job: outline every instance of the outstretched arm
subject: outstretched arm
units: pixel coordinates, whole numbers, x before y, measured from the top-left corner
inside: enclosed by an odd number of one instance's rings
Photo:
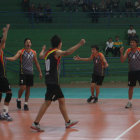
[[[120,50],[120,59],[122,63],[126,60],[128,56],[127,52],[127,50],[123,56],[124,47],[121,47]]]
[[[46,45],[43,45],[42,49],[39,55],[40,60],[41,59],[44,59],[45,57],[46,50],[45,52],[46,48]]]
[[[81,39],[79,43],[78,43],[74,46],[65,51],[59,50],[56,51],[56,56],[67,56],[72,54],[73,53],[79,48],[83,45],[85,44],[85,39]]]
[[[17,60],[20,56],[21,54],[21,50],[19,50],[16,54],[15,56],[11,57],[6,57],[6,60],[13,61]]]
[[[77,61],[91,61],[93,59],[92,54],[90,57],[86,58],[82,58],[78,56],[74,56],[73,59]]]
[[[42,78],[42,74],[41,69],[39,63],[37,59],[37,56],[35,52],[34,57],[35,64],[39,73],[40,80]]]
[[[8,31],[10,27],[10,24],[7,24],[6,27],[3,28],[3,36],[1,40],[0,47],[0,48],[4,48],[5,47],[5,43],[7,38]]]

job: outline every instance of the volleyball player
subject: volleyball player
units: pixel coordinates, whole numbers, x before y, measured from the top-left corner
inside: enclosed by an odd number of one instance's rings
[[[132,39],[131,38],[130,43],[131,48],[128,48],[125,52],[123,56],[124,48],[122,48],[124,47],[120,48],[120,59],[122,63],[128,58],[129,69],[128,76],[128,84],[129,88],[128,92],[129,100],[125,107],[126,108],[131,108],[132,106],[132,100],[134,87],[136,86],[136,82],[138,81],[140,85],[140,48],[138,46],[139,43],[137,39]]]
[[[10,24],[7,24],[6,27],[3,28],[3,35],[4,36],[0,37],[0,95],[2,99],[2,94],[3,92],[7,94],[6,95],[5,97],[3,109],[0,115],[0,120],[4,120],[11,121],[13,120],[11,116],[10,116],[8,112],[9,112],[9,104],[11,100],[12,96],[12,92],[7,78],[6,79],[5,63],[5,59],[3,51],[4,48],[5,50],[5,45],[7,37],[8,31],[10,27]]]
[[[40,109],[36,118],[31,127],[33,129],[38,131],[42,131],[42,129],[40,127],[39,123],[43,116],[45,112],[48,108],[50,105],[52,101],[58,100],[59,104],[59,108],[64,119],[66,128],[69,128],[78,123],[78,121],[71,121],[67,113],[66,109],[64,96],[61,90],[58,79],[59,75],[58,73],[59,71],[59,66],[61,57],[64,56],[70,55],[76,51],[80,46],[84,45],[85,41],[83,38],[79,43],[65,51],[63,51],[61,50],[62,44],[61,38],[56,35],[54,36],[53,36],[51,40],[52,48],[47,51],[45,46],[43,47],[41,52],[40,53],[40,57],[41,59],[45,59],[45,66],[46,70],[45,75],[45,81],[47,88],[46,94],[45,96],[45,100]]]
[[[75,55],[74,60],[85,61],[93,61],[94,65],[92,77],[91,86],[91,95],[87,100],[88,103],[92,102],[94,103],[98,102],[98,98],[100,90],[100,86],[101,86],[104,79],[105,72],[105,68],[109,67],[108,66],[108,64],[104,56],[100,51],[99,53],[99,47],[97,45],[93,45],[92,47],[91,45],[91,51],[92,53],[90,57],[86,58],[82,58],[78,56],[76,56]],[[96,97],[94,93],[95,92],[96,89]]]
[[[11,57],[10,57],[5,58],[10,61],[14,61],[18,59],[19,57],[20,61],[20,76],[19,80],[20,88],[18,92],[17,104],[17,108],[20,109],[21,109],[21,97],[25,89],[25,97],[24,110],[27,111],[29,110],[28,102],[30,94],[30,87],[33,86],[33,62],[35,62],[35,64],[39,73],[39,77],[42,78],[42,74],[39,63],[38,63],[36,51],[32,50],[31,47],[32,44],[30,39],[29,38],[25,38],[24,43],[24,48],[18,51],[15,56]]]

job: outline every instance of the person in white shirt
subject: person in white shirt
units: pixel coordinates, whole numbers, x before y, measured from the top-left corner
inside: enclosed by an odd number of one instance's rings
[[[136,30],[135,30],[133,25],[130,25],[130,26],[127,33],[128,35],[128,44],[130,44],[130,40],[136,38],[134,39],[138,39],[138,37],[136,33]]]
[[[108,56],[108,54],[110,51],[113,55],[113,47],[114,41],[113,43],[112,38],[109,38],[107,42],[106,42],[105,55],[106,56]]]

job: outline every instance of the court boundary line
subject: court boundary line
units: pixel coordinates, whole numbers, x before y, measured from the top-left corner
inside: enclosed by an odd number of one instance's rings
[[[137,121],[137,122],[132,125],[132,126],[127,129],[122,133],[113,140],[118,140],[124,135],[137,125],[140,123],[140,120]]]

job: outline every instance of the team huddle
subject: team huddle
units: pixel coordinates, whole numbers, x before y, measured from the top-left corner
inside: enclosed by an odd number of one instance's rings
[[[32,42],[30,38],[25,38],[24,43],[24,48],[20,50],[12,57],[4,57],[3,49],[5,48],[5,45],[9,28],[11,27],[8,23],[3,29],[3,34],[0,40],[0,102],[2,98],[2,93],[6,93],[3,109],[0,115],[0,120],[4,120],[11,121],[13,120],[9,113],[8,107],[12,96],[12,91],[5,72],[5,61],[14,61],[18,59],[20,60],[19,83],[20,88],[18,92],[18,96],[16,101],[18,110],[22,108],[21,97],[25,90],[25,95],[24,110],[27,111],[29,110],[28,102],[30,93],[30,89],[33,85],[33,62],[35,62],[36,67],[39,73],[39,78],[42,78],[43,75],[37,58],[37,54],[35,50],[31,49]],[[78,49],[85,44],[85,39],[81,39],[77,44],[70,48],[65,51],[61,50],[62,44],[61,38],[55,34],[51,39],[51,48],[48,50],[46,50],[46,46],[44,44],[38,58],[45,60],[45,78],[46,90],[45,99],[34,121],[31,126],[31,129],[38,131],[45,131],[40,128],[39,123],[52,101],[58,100],[59,106],[60,111],[64,119],[66,128],[69,128],[78,123],[78,121],[71,120],[68,115],[66,108],[64,96],[59,84],[59,75],[60,63],[61,57],[70,55],[74,53]],[[79,56],[75,56],[73,59],[76,61],[93,61],[93,65],[94,65],[91,83],[91,96],[87,100],[88,103],[97,103],[100,90],[100,86],[102,85],[104,79],[105,73],[105,69],[109,66],[103,54],[104,53],[99,52],[99,47],[96,45],[91,45],[91,55],[87,58],[82,58]],[[120,48],[120,59],[123,63],[128,57],[129,71],[128,76],[128,80],[129,92],[128,90],[129,97],[129,101],[125,107],[128,108],[132,107],[132,102],[133,90],[136,85],[137,80],[140,84],[140,49],[138,46],[138,41],[134,39],[130,41],[130,46],[123,55],[124,47]]]

